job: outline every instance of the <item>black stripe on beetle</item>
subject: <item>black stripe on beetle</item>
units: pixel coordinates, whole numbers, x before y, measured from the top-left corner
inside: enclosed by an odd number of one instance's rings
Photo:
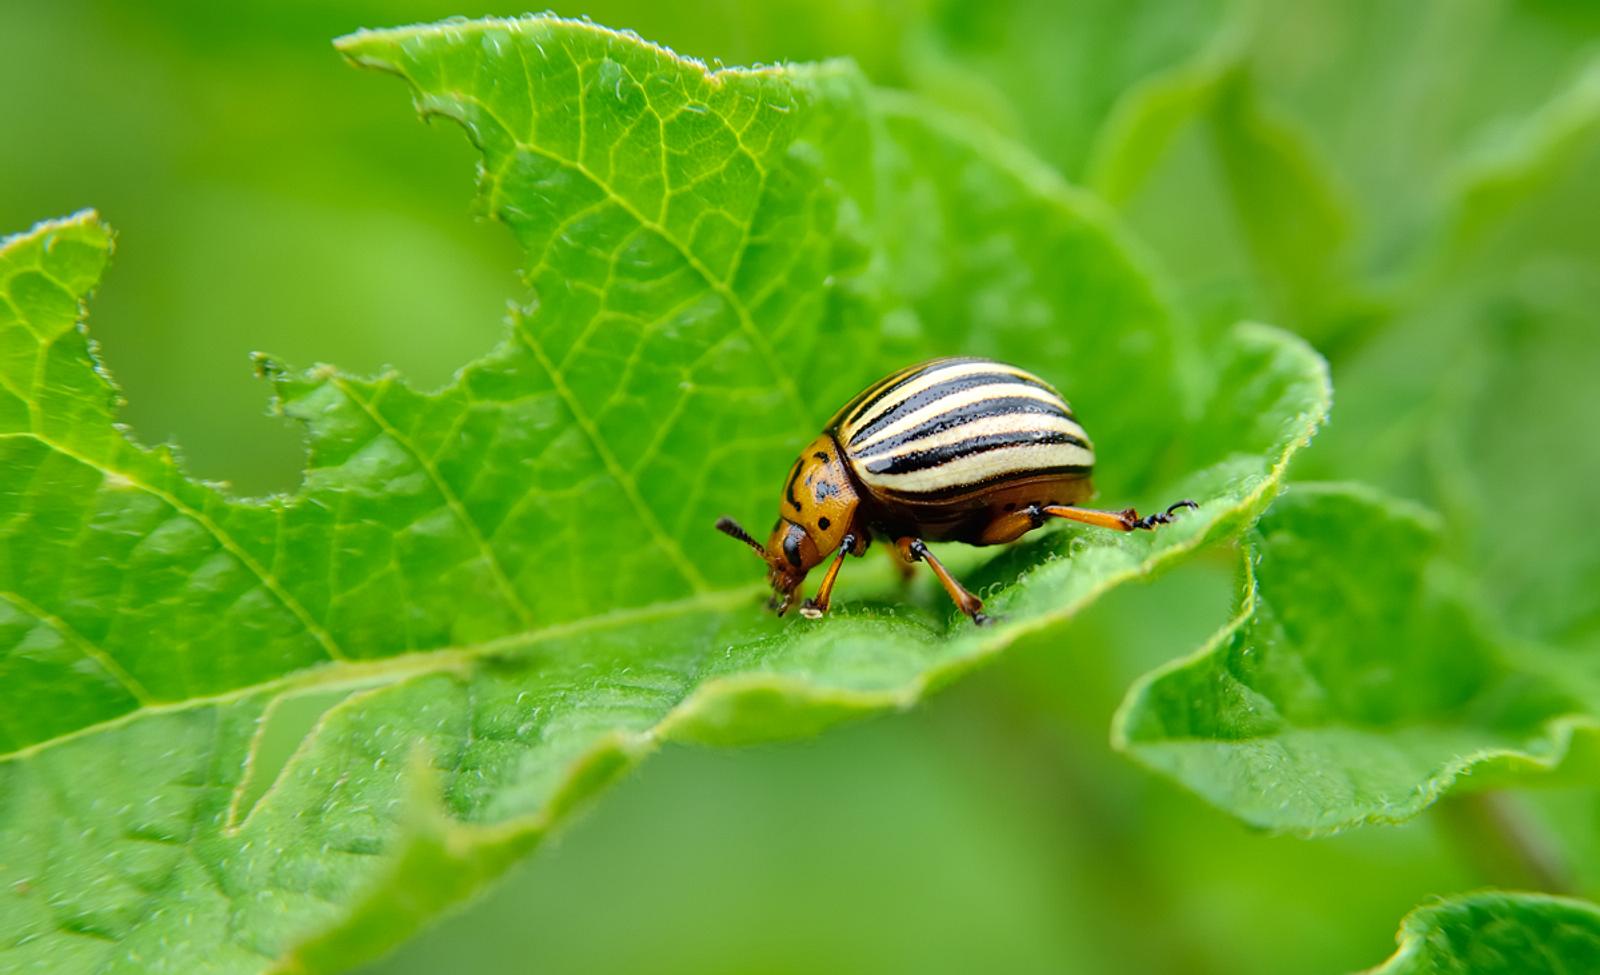
[[[884,378],[857,396],[853,407],[847,406],[848,415],[842,425],[847,425],[869,411],[885,397],[909,381],[932,372],[962,365],[985,362],[979,358],[950,358],[931,362],[904,370]]]
[[[916,472],[945,465],[971,455],[1007,448],[1067,444],[1082,446],[1082,441],[1073,435],[1053,430],[1029,429],[982,435],[939,447],[910,451],[867,463],[864,468],[872,474],[893,475]]]
[[[1050,392],[1049,387],[1038,381],[1007,372],[986,372],[963,375],[932,385],[903,399],[860,428],[851,430],[849,444],[853,448],[902,417],[921,409],[951,394],[979,386],[1012,384],[1027,386]],[[1070,414],[1061,403],[1062,413],[1070,418]]]
[[[1045,467],[1033,467],[1000,473],[981,480],[962,484],[955,484],[932,490],[907,490],[891,488],[880,489],[880,493],[910,503],[922,504],[982,495],[986,492],[1022,482],[1086,479],[1092,472],[1092,467],[1085,465],[1056,465]],[[1010,508],[1002,507],[1003,511],[1017,511],[1017,502],[1009,502]]]
[[[1027,397],[996,397],[977,401],[935,416],[907,430],[860,448],[857,456],[863,460],[898,450],[919,441],[973,421],[995,416],[1020,415],[1028,414],[1050,416],[1072,420],[1056,403]],[[1071,442],[1080,447],[1088,446],[1081,438],[1068,434]]]
[[[799,501],[795,496],[795,487],[804,466],[802,462],[797,461],[791,472],[785,487],[785,496],[789,503],[796,511],[800,511],[802,507]]]

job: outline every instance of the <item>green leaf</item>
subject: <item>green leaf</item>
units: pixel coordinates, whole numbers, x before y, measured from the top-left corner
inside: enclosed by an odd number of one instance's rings
[[[1015,129],[1051,161],[1126,212],[1177,273],[1184,297],[1207,318],[1226,324],[1242,316],[1264,316],[1321,343],[1370,326],[1380,303],[1357,278],[1354,250],[1356,227],[1350,195],[1301,121],[1280,110],[1264,92],[1254,70],[1255,36],[1268,15],[1252,5],[1211,3],[1022,3],[959,5],[938,22],[944,63],[997,86],[1010,100]],[[913,73],[921,87],[953,102],[927,74]],[[1006,120],[1007,111],[987,108],[985,118]],[[963,74],[959,91],[982,90]]]
[[[919,89],[1016,133],[1053,165],[1073,179],[1089,179],[1100,132],[1117,113],[1129,90],[1188,61],[1213,41],[1217,22],[1226,20],[1227,0],[1191,0],[1179,4],[1140,0],[1001,0],[980,4],[947,1],[933,4],[931,22],[920,44],[908,46],[908,72]],[[975,99],[972,89],[992,90],[992,98]]]
[[[1268,103],[1242,49],[1243,28],[1235,24],[1219,32],[1209,47],[1190,61],[1146,79],[1124,95],[1100,132],[1089,172],[1090,185],[1124,211],[1181,273],[1181,284],[1198,309],[1216,315],[1235,308],[1273,316],[1323,348],[1331,348],[1372,325],[1382,302],[1359,279],[1354,257],[1355,213],[1341,181],[1299,121]],[[1178,208],[1187,213],[1183,221],[1169,219]]]
[[[1580,161],[1600,130],[1600,57],[1593,57],[1575,78],[1516,128],[1483,146],[1451,173],[1448,219],[1441,221],[1447,232],[1441,248],[1449,259],[1461,260],[1493,230],[1502,228],[1539,195],[1559,183],[1559,177]]]
[[[434,392],[321,366],[300,373],[263,357],[281,409],[310,432],[309,471],[296,495],[244,500],[185,476],[168,451],[138,447],[115,424],[115,395],[82,328],[82,304],[105,264],[110,235],[92,214],[41,225],[0,249],[0,836],[0,959],[60,971],[333,971],[375,954],[498,875],[590,796],[664,741],[745,742],[808,734],[849,717],[904,707],[1018,639],[1068,618],[1111,586],[1143,576],[1248,523],[1278,488],[1287,460],[1325,417],[1329,394],[1323,362],[1301,342],[1264,326],[1239,326],[1205,358],[1101,209],[1029,159],[909,100],[871,90],[848,65],[717,71],[591,24],[542,17],[356,34],[339,42],[347,58],[405,76],[422,110],[458,121],[483,153],[482,201],[527,250],[526,293],[511,310],[506,342]],[[793,454],[849,394],[896,364],[958,350],[1024,362],[1067,388],[1101,447],[1104,493],[1116,504],[1196,497],[1202,508],[1158,533],[1119,537],[1061,526],[963,569],[1004,622],[976,631],[930,589],[895,596],[883,571],[850,565],[828,620],[775,620],[760,610],[760,565],[710,527],[717,514],[766,515]]]
[[[1116,15],[1096,16],[1071,3],[1055,14],[1114,25],[1112,32],[1040,29],[1041,12],[1001,3],[956,22],[964,42],[952,47],[1001,84],[1020,109],[1029,142],[1116,204],[1177,273],[1188,307],[1211,319],[1265,316],[1307,336],[1335,361],[1389,323],[1417,272],[1481,237],[1541,183],[1557,150],[1575,146],[1593,109],[1593,14],[1583,9],[1532,9],[1516,4],[1358,4],[1319,1],[1295,6],[1244,3],[1219,10],[1207,3],[1120,6]],[[1093,50],[1060,52],[1060,35],[1092,36]]]
[[[1400,949],[1382,965],[1370,970],[1370,975],[1564,975],[1600,969],[1600,908],[1585,901],[1536,894],[1488,891],[1449,898],[1417,909],[1403,920],[1396,939]]]
[[[1408,4],[1312,0],[1294,8],[1273,4],[1255,4],[1252,54],[1261,80],[1284,108],[1314,126],[1326,157],[1348,185],[1357,204],[1369,244],[1362,252],[1379,270],[1392,273],[1453,209],[1457,172],[1483,150],[1512,137],[1593,59],[1593,43],[1600,22],[1590,4],[1481,3],[1466,9],[1451,0],[1429,0]]]
[[[1223,29],[1212,35],[1206,48],[1187,59],[1141,79],[1119,95],[1095,135],[1085,174],[1086,183],[1113,205],[1124,205],[1141,187],[1171,148],[1181,129],[1207,113],[1225,76],[1241,71],[1238,31]]]
[[[1238,617],[1195,654],[1150,673],[1131,689],[1114,722],[1114,742],[1137,759],[1254,826],[1317,834],[1368,822],[1399,822],[1416,815],[1450,789],[1492,785],[1549,772],[1566,761],[1592,763],[1600,705],[1600,673],[1571,659],[1527,648],[1504,647],[1481,623],[1469,588],[1439,555],[1438,519],[1419,509],[1352,485],[1297,485],[1264,515],[1253,534]]]
[[[1384,334],[1342,364],[1340,421],[1305,459],[1312,476],[1361,476],[1387,489],[1437,506],[1448,520],[1450,546],[1484,583],[1484,601],[1519,636],[1580,651],[1600,647],[1600,552],[1583,532],[1518,531],[1506,518],[1506,502],[1554,517],[1586,506],[1600,471],[1600,441],[1589,434],[1593,416],[1600,415],[1600,387],[1592,381],[1592,364],[1600,354],[1600,333],[1592,325],[1600,290],[1592,271],[1600,239],[1586,215],[1600,204],[1591,174],[1600,162],[1600,61],[1593,61],[1549,105],[1460,164],[1449,183],[1456,194],[1411,299]]]

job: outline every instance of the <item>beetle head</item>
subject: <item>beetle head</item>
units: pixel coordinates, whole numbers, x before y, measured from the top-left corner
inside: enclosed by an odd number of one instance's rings
[[[774,591],[772,604],[781,616],[792,603],[794,594],[809,571],[838,548],[854,521],[859,499],[831,436],[824,434],[808,445],[790,471],[780,503],[780,514],[764,546],[730,518],[721,518],[716,528],[750,546],[768,564],[768,579]]]
[[[792,602],[794,593],[803,581],[809,569],[821,561],[824,555],[819,553],[802,526],[780,517],[765,547],[732,518],[723,517],[715,524],[718,530],[748,545],[768,564],[767,576],[774,593],[768,605],[783,616]]]

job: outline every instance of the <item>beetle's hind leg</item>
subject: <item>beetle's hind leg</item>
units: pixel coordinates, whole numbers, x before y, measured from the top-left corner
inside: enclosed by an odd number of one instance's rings
[[[979,544],[989,545],[1012,541],[1034,528],[1039,527],[1052,516],[1118,531],[1148,530],[1172,522],[1176,511],[1185,508],[1197,508],[1198,504],[1188,499],[1169,506],[1165,511],[1142,517],[1132,508],[1117,512],[1054,504],[1032,504],[994,519],[981,533]]]
[[[974,623],[981,626],[992,622],[991,618],[982,612],[983,602],[958,582],[929,550],[921,539],[908,536],[897,540],[896,545],[907,564],[922,561],[927,563],[959,609],[973,619]]]
[[[1164,511],[1140,517],[1135,509],[1129,508],[1119,512],[1112,512],[1061,505],[1040,505],[1040,510],[1044,515],[1058,517],[1119,531],[1150,530],[1173,521],[1175,512],[1184,508],[1198,509],[1198,505],[1193,500],[1184,500],[1171,505]]]

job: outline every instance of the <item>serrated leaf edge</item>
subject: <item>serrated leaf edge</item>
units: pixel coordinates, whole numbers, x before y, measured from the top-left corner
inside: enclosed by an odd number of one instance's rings
[[[1588,901],[1538,892],[1509,891],[1494,889],[1485,889],[1462,894],[1438,898],[1414,908],[1403,917],[1395,936],[1397,948],[1393,954],[1378,965],[1355,975],[1388,975],[1400,971],[1399,965],[1413,960],[1427,948],[1432,933],[1437,929],[1433,927],[1433,916],[1453,908],[1497,901],[1512,905],[1560,907],[1589,915],[1592,923],[1600,931],[1600,907]]]
[[[1219,653],[1255,613],[1259,597],[1251,552],[1246,541],[1240,545],[1241,599],[1233,617],[1197,649],[1142,674],[1128,689],[1112,718],[1110,745],[1145,768],[1246,823],[1276,834],[1313,838],[1331,836],[1362,825],[1398,825],[1416,817],[1478,771],[1502,767],[1518,772],[1553,773],[1561,768],[1580,734],[1600,745],[1600,719],[1580,713],[1560,714],[1545,721],[1541,736],[1552,748],[1548,758],[1515,748],[1486,748],[1467,753],[1441,766],[1414,792],[1410,803],[1325,826],[1293,828],[1257,822],[1217,804],[1187,782],[1147,759],[1128,731],[1133,715],[1149,688],[1164,677],[1202,662]],[[1296,482],[1290,489],[1298,495],[1343,495],[1382,505],[1434,535],[1442,529],[1443,520],[1431,509],[1357,482]]]

